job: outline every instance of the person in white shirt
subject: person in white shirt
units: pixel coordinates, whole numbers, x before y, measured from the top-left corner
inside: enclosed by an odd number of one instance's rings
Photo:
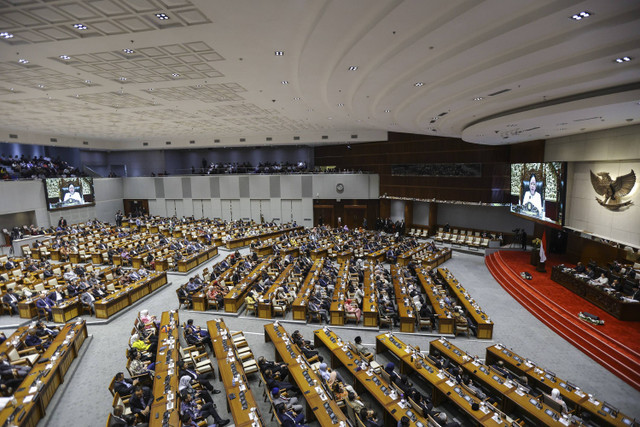
[[[529,187],[529,191],[523,196],[522,205],[525,206],[529,203],[536,208],[538,214],[542,214],[542,202],[541,195],[537,191],[535,174],[531,174],[530,178]]]
[[[84,203],[84,202],[80,193],[75,192],[75,188],[73,184],[69,184],[68,189],[68,191],[64,196],[63,202],[68,203]]]

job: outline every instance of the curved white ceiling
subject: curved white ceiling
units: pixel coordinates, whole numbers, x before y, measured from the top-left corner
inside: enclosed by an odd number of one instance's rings
[[[60,143],[86,140],[92,147],[109,148],[154,148],[171,141],[174,146],[213,146],[216,139],[224,145],[288,144],[378,140],[388,131],[449,136],[485,144],[501,144],[577,133],[636,123],[640,116],[637,92],[624,89],[640,81],[640,3],[636,0],[593,0],[589,1],[459,0],[259,0],[10,0],[0,3],[0,31],[14,36],[0,39],[0,139],[9,141],[9,135],[57,137]],[[587,95],[614,87],[623,88],[603,99]],[[577,22],[569,17],[585,10],[592,15]],[[164,13],[169,19],[157,19],[156,13]],[[567,99],[550,107],[546,102]],[[632,61],[614,62],[625,55]],[[88,27],[85,31],[74,27],[75,23]],[[559,125],[574,120],[580,125]],[[591,99],[575,102],[582,95]]]

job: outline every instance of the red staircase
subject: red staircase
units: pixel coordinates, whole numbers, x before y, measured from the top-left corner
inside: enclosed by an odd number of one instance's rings
[[[619,341],[605,334],[595,326],[581,320],[573,313],[562,307],[521,277],[519,272],[514,271],[505,261],[499,251],[485,257],[485,263],[493,276],[504,289],[517,301],[541,321],[559,335],[620,378],[640,391],[640,354]]]

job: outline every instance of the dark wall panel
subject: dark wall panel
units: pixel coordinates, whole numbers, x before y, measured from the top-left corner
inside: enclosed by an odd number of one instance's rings
[[[335,166],[340,169],[369,171],[380,175],[380,194],[420,199],[432,199],[492,202],[507,202],[509,191],[510,170],[509,166],[511,162],[526,162],[543,161],[544,155],[544,142],[538,141],[514,145],[490,146],[467,143],[459,139],[422,135],[389,133],[389,141],[347,145],[322,146],[316,147],[314,157],[316,166]],[[420,164],[422,163],[482,163],[482,175],[478,177],[394,176],[390,172],[393,164]]]

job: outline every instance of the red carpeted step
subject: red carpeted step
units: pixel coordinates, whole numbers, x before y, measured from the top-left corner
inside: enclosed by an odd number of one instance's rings
[[[635,351],[604,335],[599,330],[593,330],[595,326],[587,324],[537,290],[533,288],[501,258],[499,252],[485,257],[485,262],[491,273],[501,286],[523,306],[546,325],[589,356],[640,391],[640,358],[635,357]],[[560,288],[564,288],[556,284]]]

